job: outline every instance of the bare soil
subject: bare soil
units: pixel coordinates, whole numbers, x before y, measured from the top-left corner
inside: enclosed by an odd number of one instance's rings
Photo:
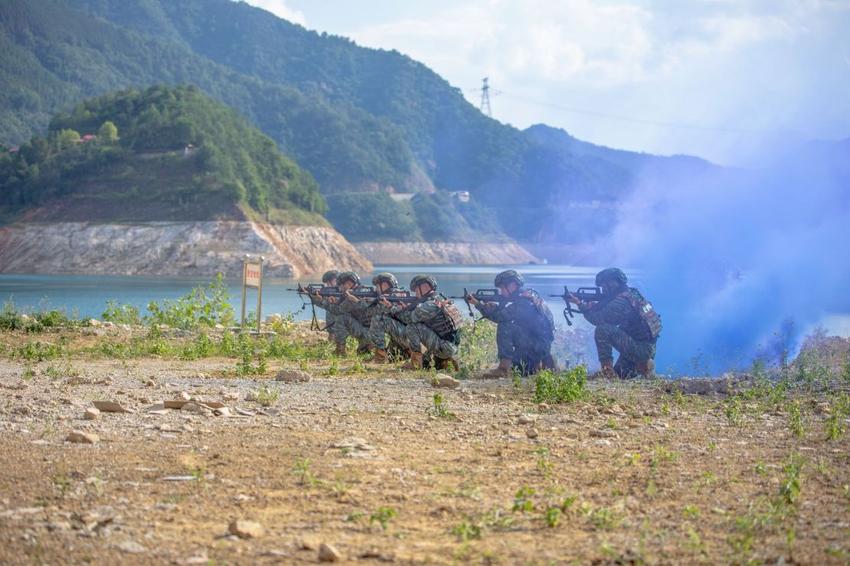
[[[754,412],[744,405],[742,418],[732,418],[725,398],[665,394],[656,382],[590,383],[591,395],[584,401],[551,406],[533,402],[533,382],[463,380],[459,390],[433,389],[428,372],[402,372],[394,366],[362,366],[353,359],[338,362],[338,375],[329,376],[327,363],[308,366],[314,378],[306,383],[272,382],[277,370],[298,365],[272,361],[265,377],[235,378],[232,358],[188,361],[155,359],[108,360],[78,355],[69,359],[32,364],[8,357],[0,363],[0,452],[0,563],[317,563],[320,543],[333,545],[344,562],[440,564],[689,563],[774,563],[841,564],[850,561],[850,453],[847,434],[826,440],[831,399],[814,393],[801,400],[803,435],[792,433],[788,411]],[[172,409],[151,413],[148,407],[186,392],[192,399],[223,402],[232,416],[217,416]],[[133,413],[103,413],[95,420],[84,420],[83,413],[96,400],[117,401]],[[227,533],[233,520],[255,521],[264,528],[260,537],[245,539]],[[78,444],[65,441],[72,429],[97,434],[96,444]],[[262,402],[245,400],[266,385]],[[443,396],[443,411],[434,410],[434,393]]]

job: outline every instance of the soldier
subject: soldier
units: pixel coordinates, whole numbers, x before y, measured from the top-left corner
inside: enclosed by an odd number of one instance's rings
[[[410,288],[421,301],[407,306],[394,306],[384,299],[383,303],[393,318],[406,325],[404,329],[404,338],[410,354],[410,360],[403,367],[407,369],[421,369],[423,365],[423,354],[427,352],[435,361],[438,370],[453,367],[456,371],[459,367],[456,357],[459,343],[459,331],[463,318],[460,312],[452,301],[437,293],[437,282],[434,277],[427,275],[417,275],[410,281]]]
[[[337,288],[337,277],[339,273],[337,270],[329,270],[323,274],[321,281],[324,288]],[[334,341],[333,333],[332,332],[334,324],[334,314],[330,311],[326,309],[325,316],[325,329],[328,333],[329,340]],[[320,306],[316,301],[314,297],[311,297],[312,302],[318,306]]]
[[[386,342],[386,335],[389,334],[391,341],[409,350],[409,345],[405,335],[406,325],[391,316],[392,304],[385,300],[378,300],[370,309],[372,315],[370,325],[371,338],[375,349],[373,361],[377,363],[385,363],[389,361]],[[398,289],[398,281],[393,274],[386,272],[375,274],[372,281],[379,296],[391,294]]]
[[[360,346],[359,351],[368,349],[371,345],[371,338],[368,328],[367,304],[353,296],[350,291],[361,285],[359,275],[351,271],[338,273],[337,280],[337,288],[343,296],[322,298],[318,293],[312,295],[316,304],[332,315],[334,322],[329,331],[336,345],[336,355],[341,356],[346,355],[346,340],[348,336],[354,336],[358,341]]]
[[[595,326],[595,341],[601,366],[600,377],[612,378],[618,376],[624,380],[640,376],[649,377],[653,375],[657,339],[661,331],[661,320],[659,315],[637,289],[628,287],[626,274],[618,268],[608,268],[599,272],[596,277],[596,286],[601,288],[603,301],[585,304],[572,294],[569,300],[578,305],[586,320]],[[613,349],[619,352],[618,361],[613,365]]]
[[[497,345],[499,360],[499,366],[481,375],[482,378],[499,378],[509,376],[514,367],[524,375],[532,374],[543,368],[555,369],[555,365],[551,352],[551,346],[554,339],[554,318],[548,306],[536,291],[524,288],[524,281],[521,275],[514,270],[508,270],[497,274],[494,283],[504,300],[500,302],[481,302],[469,293],[466,298],[487,319],[497,323]]]

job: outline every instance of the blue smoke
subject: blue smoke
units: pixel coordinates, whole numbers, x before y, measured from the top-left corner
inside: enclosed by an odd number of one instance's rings
[[[840,142],[814,142],[757,170],[712,170],[690,178],[685,172],[662,183],[657,178],[639,184],[624,207],[610,244],[620,265],[640,267],[640,285],[662,316],[664,329],[659,343],[656,364],[658,372],[684,374],[708,371],[714,373],[747,366],[771,344],[778,340],[793,352],[802,334],[830,315],[850,315],[850,139]]]

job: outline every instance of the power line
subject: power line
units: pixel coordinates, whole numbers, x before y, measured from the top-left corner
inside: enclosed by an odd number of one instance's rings
[[[500,94],[512,99],[536,105],[554,108],[562,111],[606,119],[666,128],[729,133],[765,135],[784,133],[777,130],[763,130],[706,126],[702,125],[660,121],[638,118],[593,110],[566,106],[522,96],[516,95],[502,91],[498,91],[493,94]],[[484,97],[483,89],[470,89],[475,91],[482,90],[482,101]],[[488,109],[489,107],[489,96],[488,98]],[[488,116],[492,115],[488,112]]]

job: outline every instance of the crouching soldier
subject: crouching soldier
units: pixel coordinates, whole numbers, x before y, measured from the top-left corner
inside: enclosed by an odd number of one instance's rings
[[[403,368],[407,369],[422,369],[425,353],[434,359],[437,369],[460,368],[456,358],[459,342],[459,332],[463,319],[462,315],[452,301],[437,293],[437,283],[434,277],[426,275],[417,275],[410,281],[410,290],[414,292],[419,301],[408,306],[393,306],[384,299],[384,306],[388,308],[392,317],[404,324],[404,340],[409,348],[410,360]]]
[[[389,335],[391,343],[400,346],[406,350],[410,350],[406,335],[406,325],[391,315],[393,308],[391,303],[385,299],[379,297],[390,295],[399,290],[397,278],[392,274],[387,272],[375,274],[372,281],[379,298],[370,309],[372,314],[370,325],[371,342],[375,347],[373,361],[377,363],[385,363],[389,361],[386,336]]]
[[[346,355],[346,339],[350,336],[354,337],[359,343],[358,351],[365,351],[371,348],[371,338],[368,327],[370,317],[367,303],[354,296],[349,292],[360,286],[360,278],[356,273],[349,271],[338,273],[337,280],[337,287],[341,294],[341,297],[332,297],[322,298],[318,293],[313,295],[317,305],[323,308],[332,315],[334,322],[329,331],[336,345],[336,355],[341,356]]]
[[[497,345],[499,360],[499,366],[483,374],[481,378],[495,378],[508,377],[515,368],[523,375],[533,374],[542,369],[555,369],[555,364],[550,350],[554,339],[554,319],[551,311],[537,292],[524,287],[523,277],[514,270],[508,270],[498,274],[493,281],[501,296],[499,301],[481,302],[472,294],[467,295],[466,300],[475,306],[482,316],[497,324]]]
[[[323,274],[321,281],[323,288],[337,288],[337,277],[339,273],[337,270],[329,270]],[[334,341],[334,337],[332,332],[334,324],[334,314],[325,307],[325,326],[324,330],[328,332],[328,337],[330,341]],[[324,306],[317,301],[315,295],[311,297],[311,301],[317,306],[324,308]]]
[[[610,378],[616,376],[625,379],[641,376],[648,377],[654,375],[654,361],[657,340],[662,328],[660,316],[638,290],[627,286],[627,277],[623,271],[617,268],[606,268],[596,275],[596,285],[602,290],[602,301],[588,303],[582,302],[575,296],[571,296],[569,300],[577,305],[587,321],[596,327],[594,336],[601,368],[600,376]],[[620,353],[617,362],[613,365],[613,349]]]

